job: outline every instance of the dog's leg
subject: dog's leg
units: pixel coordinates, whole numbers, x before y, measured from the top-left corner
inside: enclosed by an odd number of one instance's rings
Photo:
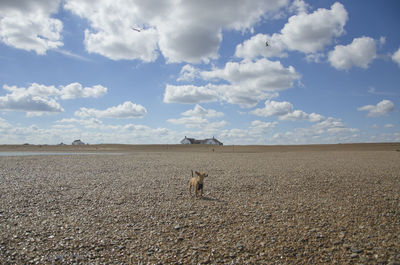
[[[191,195],[192,185],[189,181],[189,191],[190,197],[192,194]]]
[[[198,195],[198,183],[196,183],[195,188],[195,196],[197,199]]]

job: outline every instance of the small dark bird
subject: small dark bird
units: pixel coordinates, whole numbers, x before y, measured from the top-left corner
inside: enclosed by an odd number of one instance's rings
[[[134,28],[132,27],[131,29],[138,32],[141,32],[140,29]]]
[[[269,46],[269,44],[267,40],[265,44],[267,48]]]

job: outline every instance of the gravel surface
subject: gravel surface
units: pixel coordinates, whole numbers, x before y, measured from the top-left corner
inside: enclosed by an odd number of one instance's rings
[[[395,151],[312,151],[256,153],[178,152],[141,152],[116,155],[87,155],[0,157],[0,264],[66,264],[73,263],[98,264],[333,264],[400,264],[400,153]],[[204,185],[205,196],[199,200],[189,196],[188,183],[192,169],[209,173]]]

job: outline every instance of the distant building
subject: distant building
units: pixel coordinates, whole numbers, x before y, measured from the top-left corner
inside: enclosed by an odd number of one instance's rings
[[[72,142],[72,145],[86,145],[80,140],[76,140]]]
[[[181,139],[181,144],[205,144],[214,145],[218,145],[222,146],[224,144],[215,138],[216,137],[201,140],[197,140],[193,138],[187,138],[185,135],[185,137],[182,141]]]

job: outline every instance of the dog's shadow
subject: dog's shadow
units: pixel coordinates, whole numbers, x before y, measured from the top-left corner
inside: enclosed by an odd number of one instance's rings
[[[199,198],[200,200],[209,201],[213,201],[218,202],[225,203],[226,201],[218,199],[219,198],[214,198],[207,196],[203,196]]]

